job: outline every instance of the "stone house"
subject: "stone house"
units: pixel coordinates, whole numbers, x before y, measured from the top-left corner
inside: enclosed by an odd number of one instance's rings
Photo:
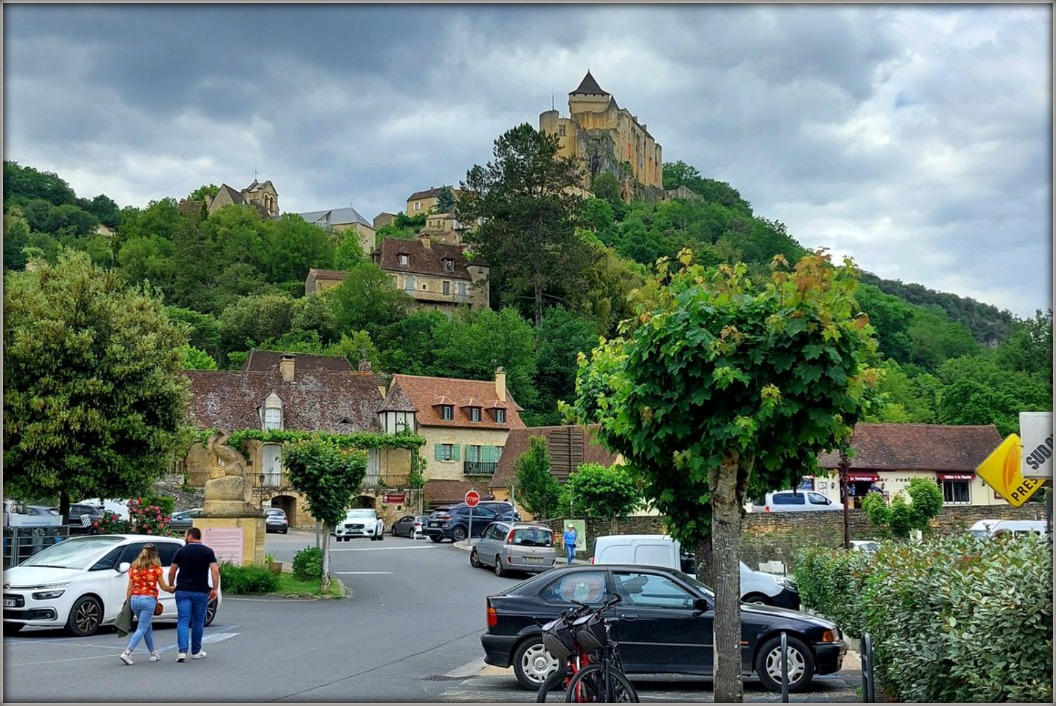
[[[496,370],[494,381],[485,381],[393,374],[386,398],[378,410],[386,417],[385,431],[392,434],[410,428],[427,441],[420,451],[424,464],[424,497],[432,505],[460,502],[471,487],[487,496],[488,481],[495,473],[511,430],[525,428],[518,412],[522,409],[507,391],[505,373],[501,367]]]
[[[352,207],[345,207],[333,209],[300,213],[298,215],[306,221],[320,226],[330,232],[342,232],[353,230],[356,234],[357,240],[365,255],[368,256],[375,250],[376,228]]]
[[[396,214],[385,212],[379,212],[372,220],[372,224],[375,231],[379,230],[384,227],[394,224],[397,218]]]
[[[850,461],[848,479],[854,507],[860,507],[862,498],[874,484],[889,498],[907,487],[911,480],[918,477],[933,480],[942,488],[946,506],[1007,506],[1007,502],[975,474],[975,469],[1001,443],[1002,437],[994,425],[873,424],[859,423],[855,428],[851,445],[854,451]],[[838,453],[826,453],[819,456],[819,467],[830,475],[805,478],[805,486],[824,494],[835,502],[840,500],[838,471],[840,458]]]
[[[348,274],[347,271],[310,268],[305,283],[305,295],[308,296],[319,294],[325,291],[336,288],[344,281]]]
[[[270,180],[261,183],[255,180],[243,190],[236,190],[226,184],[222,184],[217,194],[213,198],[209,199],[207,207],[208,213],[212,213],[226,206],[233,205],[248,205],[257,208],[264,218],[273,218],[279,216],[278,197],[277,191]]]
[[[463,194],[461,189],[448,186],[441,187],[430,187],[429,189],[416,192],[410,195],[406,201],[406,215],[411,217],[426,214],[424,215],[432,214],[436,208],[438,204],[440,196],[445,189],[451,189],[456,200]]]
[[[489,308],[488,266],[476,259],[470,260],[466,257],[467,246],[440,242],[427,234],[412,240],[386,238],[381,241],[373,259],[380,269],[392,277],[397,287],[414,299],[416,308],[451,313],[459,306],[464,305],[474,308]]]
[[[194,428],[233,431],[249,429],[315,431],[334,433],[382,432],[383,427],[379,409],[383,400],[384,383],[368,368],[355,371],[343,357],[253,351],[240,371],[188,371],[191,393],[189,420]],[[291,487],[282,463],[280,444],[249,440],[243,447],[246,474],[261,505],[284,508],[293,526],[308,527],[315,525],[302,497]],[[353,504],[375,508],[389,523],[400,509],[383,504],[388,489],[407,486],[412,454],[408,450],[383,448],[369,450],[367,474],[361,494]],[[185,473],[188,485],[201,488],[217,469],[215,457],[205,444],[194,443],[177,469]]]

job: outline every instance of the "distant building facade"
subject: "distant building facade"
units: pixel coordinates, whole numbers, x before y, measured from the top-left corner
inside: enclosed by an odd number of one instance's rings
[[[476,309],[489,307],[488,266],[476,259],[466,259],[467,246],[439,241],[426,234],[413,240],[386,238],[382,240],[374,255],[374,261],[380,269],[392,277],[398,288],[414,299],[416,308],[451,313],[460,305]]]
[[[277,191],[270,179],[262,183],[255,180],[243,190],[236,190],[225,183],[221,185],[217,194],[208,201],[207,210],[210,214],[226,206],[233,205],[247,205],[256,207],[264,218],[273,218],[279,216],[278,196]]]
[[[369,257],[375,248],[376,229],[373,223],[368,221],[355,209],[351,207],[342,207],[333,209],[300,213],[298,215],[306,221],[320,226],[331,232],[355,231],[357,240],[365,255]]]

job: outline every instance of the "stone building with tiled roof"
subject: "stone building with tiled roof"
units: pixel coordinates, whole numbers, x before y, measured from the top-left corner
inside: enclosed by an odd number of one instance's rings
[[[506,389],[505,372],[498,367],[494,381],[484,381],[394,374],[386,398],[380,409],[393,426],[385,430],[394,434],[404,429],[412,429],[427,442],[420,452],[424,461],[425,497],[433,502],[461,501],[464,492],[456,498],[441,498],[456,483],[469,483],[481,491],[487,490],[489,478],[494,475],[511,430],[525,428],[518,411],[522,410]]]
[[[354,371],[343,357],[282,354],[274,365],[275,352],[253,351],[240,371],[188,371],[191,395],[187,421],[195,428],[234,431],[252,429],[344,433],[382,432],[382,418],[378,413],[384,399],[376,377],[369,369]],[[247,475],[254,487],[254,495],[265,505],[284,508],[293,525],[309,526],[313,523],[301,497],[291,486],[282,465],[280,444],[247,441],[243,449]],[[405,449],[383,449],[369,450],[367,473],[362,494],[355,504],[374,507],[389,520],[397,508],[385,509],[380,501],[383,489],[407,486],[411,454]],[[189,451],[182,465],[189,485],[201,487],[216,469],[215,460],[206,447],[196,442]]]
[[[443,311],[449,313],[459,306],[468,306],[472,308],[487,308],[489,304],[488,266],[477,259],[469,260],[466,256],[467,246],[440,242],[426,234],[413,240],[390,238],[383,239],[374,254],[374,261],[381,270],[392,277],[397,287],[415,300],[415,306],[420,309]]]
[[[376,229],[372,222],[368,221],[355,209],[351,206],[332,209],[299,213],[298,215],[306,221],[318,225],[331,232],[341,232],[352,230],[356,233],[357,240],[365,256],[369,256],[375,248]]]
[[[848,477],[856,506],[874,484],[890,497],[907,487],[911,480],[918,477],[933,480],[942,488],[946,505],[1007,505],[1006,501],[975,474],[975,470],[1003,440],[994,425],[876,424],[860,423],[855,426]],[[805,479],[818,491],[839,502],[838,470],[840,461],[839,453],[826,453],[819,457],[818,466],[830,476]]]
[[[406,201],[406,208],[405,212],[407,216],[427,215],[433,213],[437,206],[441,195],[445,189],[451,189],[453,195],[456,202],[463,192],[461,189],[449,186],[444,186],[440,187],[431,187],[428,189],[415,192],[408,197]]]
[[[207,208],[209,214],[226,206],[233,205],[247,205],[255,207],[264,218],[273,218],[279,216],[278,198],[277,191],[270,180],[261,183],[255,180],[243,190],[236,190],[226,184],[221,185],[217,194],[209,200]]]
[[[328,290],[337,288],[346,278],[349,272],[341,270],[331,270],[315,268],[310,268],[305,283],[305,295],[309,296],[321,293]]]

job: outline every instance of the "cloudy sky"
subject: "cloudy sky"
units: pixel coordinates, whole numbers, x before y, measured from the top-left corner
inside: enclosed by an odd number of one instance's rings
[[[398,212],[412,191],[460,181],[471,166],[488,162],[495,137],[521,122],[538,126],[538,115],[554,103],[567,115],[567,96],[587,70],[661,142],[665,162],[681,160],[739,190],[761,217],[782,221],[801,244],[851,255],[868,272],[975,298],[1027,318],[1052,304],[1052,10],[1046,5],[947,6],[471,5],[452,6],[274,5],[4,5],[4,158],[61,175],[81,197],[105,193],[123,206],[186,195],[204,182],[244,187],[256,176],[274,181],[282,211],[309,211],[352,205],[369,220],[380,211]]]

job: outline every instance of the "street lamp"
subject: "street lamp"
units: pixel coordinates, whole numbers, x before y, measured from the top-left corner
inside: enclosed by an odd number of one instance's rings
[[[264,473],[260,473],[258,477],[258,496],[259,494],[258,503],[259,507],[263,510],[263,498],[265,490],[264,485],[265,479],[266,477]]]

